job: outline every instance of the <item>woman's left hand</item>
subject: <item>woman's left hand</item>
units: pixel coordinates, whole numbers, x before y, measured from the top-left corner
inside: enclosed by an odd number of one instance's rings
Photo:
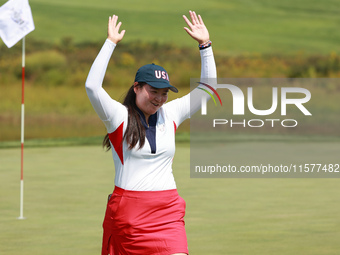
[[[184,28],[188,34],[200,44],[201,44],[205,43],[209,41],[209,33],[200,15],[197,16],[195,12],[193,11],[189,11],[191,22],[184,14],[183,17],[184,19],[189,27],[190,28],[184,27]]]

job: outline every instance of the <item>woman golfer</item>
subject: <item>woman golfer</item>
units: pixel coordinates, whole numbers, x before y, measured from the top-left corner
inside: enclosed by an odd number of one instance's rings
[[[138,254],[145,255],[156,255],[188,254],[187,240],[184,226],[185,202],[178,194],[172,170],[172,163],[175,151],[175,134],[177,127],[195,111],[199,109],[202,96],[207,94],[199,89],[195,89],[191,92],[198,101],[190,110],[190,95],[166,103],[169,89],[174,92],[178,91],[174,86],[170,85],[168,73],[160,66],[151,63],[143,66],[137,71],[133,85],[129,89],[123,104],[112,99],[101,86],[103,81],[109,60],[116,46],[124,38],[125,30],[120,32],[121,22],[117,23],[119,17],[114,15],[108,21],[108,37],[95,60],[88,75],[86,83],[86,90],[89,98],[96,112],[104,123],[108,133],[104,142],[112,151],[115,168],[115,187],[112,195],[109,199],[103,224],[103,233],[102,255]],[[190,11],[190,20],[183,16],[188,26],[184,28],[189,35],[198,42],[201,56],[201,78],[216,78],[216,68],[208,32],[201,17]]]

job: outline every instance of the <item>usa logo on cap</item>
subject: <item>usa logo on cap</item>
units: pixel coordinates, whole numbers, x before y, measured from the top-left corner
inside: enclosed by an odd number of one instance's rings
[[[163,67],[153,64],[148,64],[139,68],[136,74],[135,78],[135,82],[144,82],[155,88],[168,88],[172,91],[177,93],[178,89],[170,84],[169,81],[169,76],[165,69]]]
[[[166,71],[156,70],[155,69],[155,74],[156,78],[160,79],[164,79],[168,81],[169,81],[169,77],[167,72]]]

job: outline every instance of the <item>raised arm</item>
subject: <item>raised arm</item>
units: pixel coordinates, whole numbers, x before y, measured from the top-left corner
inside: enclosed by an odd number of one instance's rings
[[[118,42],[120,42],[125,34],[125,29],[119,33],[121,22],[117,24],[118,16],[114,15],[109,18],[108,25],[108,37],[96,58],[91,68],[86,81],[85,85],[88,96],[96,112],[102,121],[106,121],[112,118],[117,110],[123,106],[111,98],[107,93],[102,87],[102,85],[105,75],[109,61],[114,50]]]
[[[201,56],[201,78],[216,78],[217,74],[216,73],[216,67],[214,58],[211,46],[211,43],[208,29],[206,27],[201,16],[196,14],[194,11],[189,11],[191,22],[184,14],[183,17],[189,28],[184,27],[185,31],[195,40],[199,43],[199,45]]]
[[[207,83],[213,87],[216,83],[217,74],[216,70],[216,66],[212,49],[211,44],[210,38],[208,30],[205,25],[201,16],[196,14],[195,12],[189,11],[191,22],[184,14],[183,17],[189,28],[185,27],[184,28],[189,35],[195,40],[199,43],[199,46],[201,58],[201,77],[202,81]],[[200,89],[202,86],[201,84],[190,93],[191,106],[190,107],[190,116],[201,108],[201,103],[202,97],[205,97],[208,101],[210,98],[209,94],[204,91]],[[205,86],[204,89],[208,89]],[[213,91],[210,92],[213,93]]]
[[[205,82],[209,81],[210,85],[214,87],[216,80],[217,75],[215,62],[212,49],[208,30],[205,25],[201,16],[192,11],[189,11],[190,17],[190,21],[184,14],[183,17],[188,26],[189,27],[184,27],[185,31],[195,40],[198,42],[200,51],[201,59],[201,81]],[[166,109],[172,112],[176,119],[176,125],[179,126],[183,121],[191,116],[201,108],[201,101],[203,97],[209,100],[210,98],[209,94],[199,88],[202,86],[197,84],[199,86],[193,90],[188,94],[182,97],[172,101],[166,104]]]

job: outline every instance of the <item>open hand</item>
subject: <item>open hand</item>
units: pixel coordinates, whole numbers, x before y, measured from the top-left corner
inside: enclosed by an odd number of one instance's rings
[[[184,27],[184,28],[188,34],[200,44],[202,44],[208,41],[209,41],[209,33],[200,15],[197,16],[195,12],[193,11],[189,11],[191,22],[190,21],[184,14],[183,17],[189,27],[190,28]]]
[[[109,17],[108,26],[108,39],[112,41],[112,42],[116,44],[122,40],[124,36],[125,32],[125,30],[121,30],[123,31],[119,32],[119,28],[120,29],[122,23],[120,21],[117,25],[118,17],[117,15],[113,15],[112,17]]]

